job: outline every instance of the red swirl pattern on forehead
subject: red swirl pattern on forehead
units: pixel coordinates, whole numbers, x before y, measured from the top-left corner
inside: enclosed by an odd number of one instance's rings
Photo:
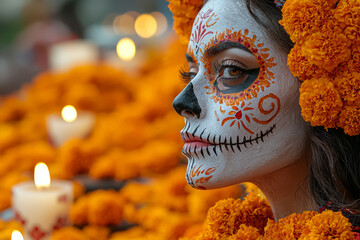
[[[234,32],[232,29],[227,29],[223,33],[218,33],[212,38],[209,41],[204,48],[204,52],[211,47],[216,46],[222,42],[229,41],[240,43],[251,51],[257,59],[259,66],[259,76],[251,86],[245,90],[237,93],[223,93],[217,90],[217,89],[214,85],[215,79],[212,73],[212,59],[207,59],[203,54],[200,58],[200,61],[205,65],[205,76],[208,80],[208,84],[204,87],[207,89],[207,94],[212,95],[211,97],[216,103],[225,104],[229,106],[239,105],[243,100],[249,100],[257,96],[258,92],[263,91],[273,83],[275,78],[273,72],[269,69],[277,65],[274,61],[274,57],[270,56],[269,49],[264,47],[264,43],[257,43],[257,35],[249,36],[249,30],[247,29]]]

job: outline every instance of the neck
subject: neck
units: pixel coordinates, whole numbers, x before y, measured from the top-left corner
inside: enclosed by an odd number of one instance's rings
[[[267,198],[271,206],[274,216],[276,222],[278,219],[283,218],[293,213],[301,213],[306,210],[311,211],[316,211],[317,207],[313,200],[309,191],[309,183],[307,177],[309,170],[309,166],[307,165],[305,160],[300,160],[277,171],[252,181],[256,185],[260,188]]]

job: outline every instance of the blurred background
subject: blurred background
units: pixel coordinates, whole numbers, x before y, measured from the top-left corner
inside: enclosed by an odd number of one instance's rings
[[[88,62],[102,60],[119,67],[126,57],[127,66],[135,67],[140,65],[147,51],[155,51],[168,41],[169,35],[173,35],[171,13],[167,7],[168,3],[164,0],[134,0],[130,1],[120,0],[106,0],[102,1],[92,0],[1,0],[0,5],[0,94],[6,94],[20,88],[23,83],[30,82],[33,77],[40,72],[55,68],[65,68],[76,62]],[[124,38],[130,38],[135,45],[136,53],[133,57],[131,47],[127,48],[128,41],[123,42],[123,46],[128,50],[120,58],[116,51],[116,47],[119,41]],[[73,63],[63,63],[69,54],[76,55],[78,57],[71,56]],[[66,45],[60,45],[65,42],[69,43]],[[74,49],[79,52],[74,54]],[[131,62],[132,58],[137,58]]]
[[[208,209],[221,199],[244,195],[244,186],[235,186],[219,189],[203,191],[191,188],[185,179],[187,161],[181,153],[183,144],[179,132],[184,126],[184,119],[173,110],[172,101],[185,85],[178,77],[180,67],[186,68],[184,55],[187,47],[180,43],[172,28],[172,16],[164,0],[0,0],[0,239],[10,240],[11,230],[18,229],[25,235],[27,240],[64,240],[110,240],[131,239],[162,240],[189,239],[203,230]],[[27,204],[14,204],[15,199],[21,199],[30,206],[39,203],[41,209],[48,207],[47,202],[38,201],[29,203],[27,198],[13,193],[13,189],[24,183],[34,184],[34,166],[42,161],[48,166],[51,179],[66,181],[73,186],[73,200],[69,196],[69,208],[66,212],[54,206],[44,215],[51,216],[60,211],[66,215],[53,221],[46,219],[45,224],[54,224],[47,233],[43,224],[34,225],[24,223],[37,220],[38,212],[26,215],[21,208]],[[203,179],[210,179],[200,167],[190,174],[204,175]],[[65,110],[70,108],[72,116],[68,117]]]

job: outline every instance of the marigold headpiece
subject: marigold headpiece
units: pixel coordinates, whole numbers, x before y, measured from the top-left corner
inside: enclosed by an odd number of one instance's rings
[[[291,72],[303,82],[300,88],[300,103],[303,118],[313,126],[322,126],[326,129],[331,128],[343,128],[345,133],[349,135],[360,135],[360,0],[275,0],[274,4],[282,9],[283,17],[280,23],[290,36],[295,45],[288,56],[288,64]],[[170,9],[174,15],[174,27],[182,42],[187,43],[190,37],[192,24],[198,12],[202,6],[203,0],[168,0]]]
[[[295,45],[288,56],[288,65],[294,76],[298,77],[303,82],[300,89],[300,104],[304,119],[310,122],[312,126],[322,126],[326,128],[343,128],[345,133],[349,135],[360,135],[360,20],[360,0],[287,0],[282,9],[283,17],[280,23],[288,33]]]

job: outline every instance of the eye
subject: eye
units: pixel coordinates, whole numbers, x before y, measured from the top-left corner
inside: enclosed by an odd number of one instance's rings
[[[246,79],[246,75],[244,72],[245,70],[239,67],[235,66],[223,66],[220,71],[220,73],[217,79],[222,81],[224,85],[233,86],[241,83]]]
[[[245,65],[235,60],[226,60],[222,62],[222,63],[215,67],[217,74],[216,73],[215,83],[214,83],[219,90],[225,93],[232,93],[242,91],[249,87],[252,83],[257,77],[259,72],[259,68],[251,69],[244,69]]]

